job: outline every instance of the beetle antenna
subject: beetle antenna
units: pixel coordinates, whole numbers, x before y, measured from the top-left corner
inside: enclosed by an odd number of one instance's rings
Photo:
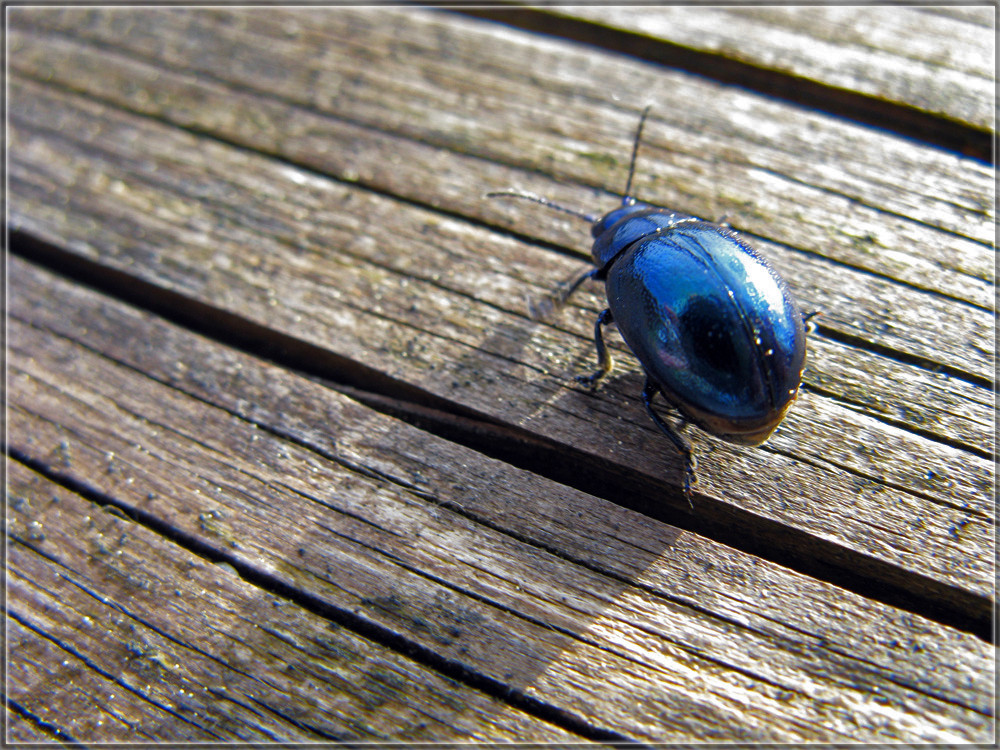
[[[505,197],[518,198],[531,201],[547,207],[579,218],[593,224],[600,220],[597,216],[556,204],[543,197],[531,193],[514,190],[505,190],[489,192],[484,195],[488,198]]]
[[[643,110],[641,114],[633,144],[627,181],[623,197],[623,205],[630,205],[636,201],[631,195],[631,191],[635,168],[638,150],[644,125],[652,106],[650,103]]]

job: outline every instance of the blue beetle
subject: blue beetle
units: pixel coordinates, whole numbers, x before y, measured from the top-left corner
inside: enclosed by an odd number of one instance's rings
[[[512,190],[488,193],[488,197],[521,197],[589,221],[592,225],[594,267],[564,287],[556,302],[561,304],[588,278],[605,281],[608,306],[596,319],[594,336],[600,369],[577,380],[595,389],[612,369],[612,359],[603,339],[602,329],[613,321],[647,376],[641,398],[652,420],[679,450],[685,461],[684,491],[690,502],[690,487],[695,478],[695,461],[689,445],[651,406],[658,392],[688,422],[715,436],[741,445],[758,445],[771,436],[797,395],[805,360],[807,316],[802,315],[784,281],[752,247],[727,226],[641,202],[630,196],[639,142],[650,107],[642,112],[634,141],[627,183],[621,206],[600,217],[572,210],[535,195]]]

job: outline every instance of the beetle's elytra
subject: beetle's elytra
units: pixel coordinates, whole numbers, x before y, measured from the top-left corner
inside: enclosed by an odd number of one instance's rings
[[[495,192],[487,195],[525,198],[592,222],[594,267],[565,286],[558,300],[563,303],[587,278],[605,281],[608,305],[595,322],[595,342],[600,369],[578,380],[596,388],[612,367],[612,359],[603,339],[602,328],[613,321],[647,375],[642,397],[650,417],[679,450],[685,461],[685,492],[690,501],[690,485],[695,479],[695,462],[687,442],[651,408],[657,392],[686,420],[711,434],[738,444],[757,445],[765,441],[779,424],[798,393],[805,358],[806,338],[804,319],[786,284],[764,259],[730,228],[689,215],[639,202],[629,195],[647,107],[642,113],[633,146],[627,184],[621,206],[600,217],[559,206],[543,198],[518,191]]]

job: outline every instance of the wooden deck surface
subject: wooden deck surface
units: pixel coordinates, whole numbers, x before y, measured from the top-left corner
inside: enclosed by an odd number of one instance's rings
[[[993,742],[995,735],[995,333],[994,8],[602,8],[437,10],[413,8],[8,8],[7,740],[25,742],[676,742]],[[483,200],[484,192],[515,186],[596,213],[619,201],[638,112],[652,102],[633,191],[641,199],[733,224],[774,263],[806,310],[820,310],[798,402],[765,446],[740,449],[689,428],[700,471],[689,508],[677,454],[642,411],[640,369],[615,333],[616,371],[595,395],[572,380],[593,367],[592,328],[604,291],[593,283],[550,321],[529,311],[590,258],[587,225],[528,203]]]

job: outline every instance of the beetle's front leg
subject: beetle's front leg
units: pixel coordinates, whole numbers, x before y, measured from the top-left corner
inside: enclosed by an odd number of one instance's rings
[[[592,390],[596,390],[600,383],[611,371],[613,367],[613,361],[611,355],[604,342],[602,332],[602,327],[614,321],[610,309],[605,309],[598,317],[595,323],[594,334],[595,346],[598,356],[599,370],[588,376],[577,376],[576,380],[582,384],[589,386]]]
[[[685,468],[684,491],[689,504],[693,508],[691,496],[691,484],[696,481],[695,469],[696,463],[689,444],[652,409],[652,400],[660,390],[659,386],[648,376],[642,394],[642,400],[649,415],[654,423],[674,444],[683,457]]]
[[[597,277],[600,271],[597,267],[593,269],[589,269],[582,273],[573,277],[562,284],[556,296],[556,302],[558,306],[565,304],[571,295],[586,281]]]
[[[585,281],[596,277],[600,269],[589,269],[584,272],[575,275],[562,283],[550,294],[535,303],[529,301],[529,313],[533,320],[548,321],[563,307],[569,298]]]

